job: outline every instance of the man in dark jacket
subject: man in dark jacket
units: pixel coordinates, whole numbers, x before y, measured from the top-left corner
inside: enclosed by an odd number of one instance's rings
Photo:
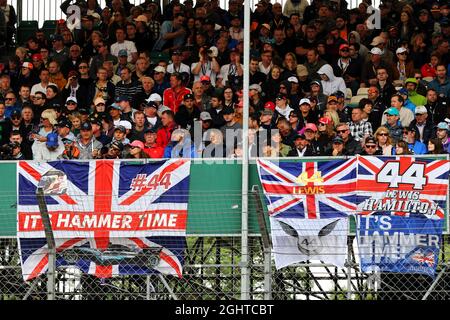
[[[410,123],[410,127],[416,127],[418,134],[417,140],[427,145],[429,140],[431,139],[433,134],[434,126],[431,120],[428,116],[428,112],[425,106],[417,106],[415,110],[415,119]]]
[[[354,155],[361,154],[363,150],[362,149],[361,144],[358,142],[351,136],[349,128],[347,124],[345,123],[340,123],[336,128],[337,136],[338,136],[342,139],[344,143],[344,147],[347,153],[347,155]]]

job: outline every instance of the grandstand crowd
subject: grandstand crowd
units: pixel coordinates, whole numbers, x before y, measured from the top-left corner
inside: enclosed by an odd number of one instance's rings
[[[62,159],[166,158],[183,157],[242,157],[243,74],[249,72],[249,152],[251,157],[282,157],[368,155],[443,154],[450,152],[449,122],[450,72],[450,8],[448,0],[384,0],[372,14],[370,0],[363,1],[357,8],[349,9],[346,0],[286,0],[283,4],[260,0],[251,14],[251,55],[248,71],[243,67],[244,29],[243,0],[229,0],[227,9],[221,8],[218,0],[174,0],[161,9],[159,2],[146,1],[138,6],[131,5],[128,0],[109,0],[103,9],[95,0],[64,0],[60,9],[66,14],[70,5],[79,5],[82,14],[80,28],[74,28],[65,20],[60,20],[50,36],[39,28],[23,43],[13,43],[17,17],[15,8],[0,0],[0,9],[7,28],[7,43],[14,44],[14,52],[0,67],[0,158],[5,159],[33,159],[43,161]]]

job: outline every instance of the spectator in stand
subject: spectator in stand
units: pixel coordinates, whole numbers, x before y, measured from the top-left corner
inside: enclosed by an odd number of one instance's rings
[[[364,149],[362,153],[362,155],[369,155],[373,156],[382,155],[382,151],[378,146],[374,137],[370,136],[366,138],[365,138],[363,147]]]
[[[449,98],[450,96],[450,77],[447,76],[447,66],[443,64],[438,64],[436,68],[436,78],[432,81],[429,84],[429,88],[435,89],[439,96],[442,97]]]
[[[393,142],[389,132],[388,128],[384,126],[380,126],[376,131],[374,135],[377,141],[377,145],[381,150],[383,155],[387,155],[389,156],[394,154]]]
[[[413,153],[409,150],[408,145],[405,141],[401,140],[397,142],[395,146],[395,155],[410,155]]]
[[[432,121],[428,117],[428,112],[426,106],[417,106],[415,112],[415,119],[411,122],[410,126],[416,128],[418,133],[417,140],[427,145],[428,141],[433,137],[434,127]]]
[[[149,157],[150,158],[163,158],[164,156],[164,148],[158,145],[156,141],[157,141],[157,135],[155,130],[151,128],[149,128],[144,130],[144,141],[145,141],[143,150]]]
[[[441,140],[437,138],[432,138],[434,139],[430,139],[427,145],[427,154],[447,154],[447,152],[443,149],[443,145]]]
[[[157,142],[160,147],[165,148],[171,140],[171,135],[176,126],[176,124],[174,120],[174,113],[170,110],[164,110],[161,115],[161,119],[162,127],[158,129],[157,134]]]
[[[32,100],[38,90],[39,91],[42,92],[46,92],[46,89],[48,85],[56,85],[55,83],[51,82],[50,81],[50,77],[49,70],[45,69],[41,69],[39,75],[40,82],[32,86],[30,95]]]
[[[351,136],[357,141],[362,143],[367,137],[372,136],[373,131],[372,126],[370,122],[364,121],[362,119],[363,114],[363,110],[359,106],[352,109],[351,114],[351,120],[348,124]]]
[[[56,84],[59,90],[62,90],[65,86],[67,82],[67,81],[60,70],[60,66],[59,64],[56,60],[50,62],[48,72],[49,70],[49,81],[52,83]]]
[[[362,149],[361,144],[356,140],[354,138],[351,134],[349,127],[346,123],[341,123],[336,126],[337,137],[341,138],[344,144],[344,148],[347,155],[355,155],[360,154],[362,153]]]
[[[428,153],[427,152],[427,146],[423,143],[418,140],[419,133],[418,129],[414,126],[409,126],[411,127],[404,128],[403,131],[403,139],[408,145],[408,149],[410,150],[411,154],[415,154],[419,155]]]
[[[440,58],[437,52],[432,52],[430,56],[430,59],[428,63],[424,64],[421,68],[421,73],[424,78],[429,77],[435,78],[436,76],[436,68],[439,63]]]
[[[346,92],[346,87],[344,79],[340,77],[336,77],[333,72],[333,68],[328,64],[324,64],[317,72],[317,74],[322,78],[321,83],[323,92],[325,95],[329,95],[337,91],[339,91]]]
[[[134,64],[138,58],[138,54],[135,43],[132,41],[126,40],[126,31],[124,28],[120,27],[116,29],[115,33],[116,37],[116,42],[111,45],[111,54],[119,58],[119,54],[121,50],[126,50],[127,52],[127,61]]]
[[[408,127],[410,124],[414,119],[414,113],[409,109],[403,106],[405,101],[403,97],[399,94],[396,94],[392,96],[391,101],[391,111],[393,111],[392,108],[394,108],[397,110],[398,114],[402,127]],[[382,119],[382,123],[385,123],[387,119],[386,115],[388,114],[385,112]],[[389,113],[392,114],[392,112]]]
[[[191,93],[191,90],[185,87],[182,83],[182,79],[181,74],[177,73],[173,73],[170,77],[170,88],[164,90],[163,97],[163,104],[171,109],[175,113],[177,112],[180,105],[185,95]]]

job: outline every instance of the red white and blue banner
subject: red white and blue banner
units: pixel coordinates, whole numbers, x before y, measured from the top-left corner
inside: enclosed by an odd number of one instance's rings
[[[347,256],[347,239],[348,229],[347,216],[355,213],[356,207],[356,157],[348,160],[340,160],[317,162],[313,161],[297,162],[285,162],[277,163],[261,159],[257,160],[258,170],[269,213],[275,262],[277,269],[299,262],[309,260],[317,260],[343,267]]]
[[[438,263],[440,248],[440,243],[443,227],[443,219],[430,219],[423,217],[406,217],[391,215],[372,215],[368,216],[357,216],[358,231],[357,236],[361,269],[364,273],[373,271],[382,272],[409,273],[423,274],[434,277]]]
[[[358,202],[357,233],[358,245],[361,267],[363,272],[374,271],[408,273],[416,273],[434,276],[438,262],[440,242],[444,224],[448,190],[450,165],[448,160],[439,160],[422,157],[383,157],[361,156],[358,159],[358,177],[357,184]]]
[[[39,163],[20,161],[18,165],[18,237],[21,256],[22,272],[25,280],[30,280],[46,272],[48,265],[47,244],[36,195],[37,186],[42,176],[50,170],[59,170],[67,175],[67,192],[63,195],[45,196],[56,244],[57,256],[57,266],[76,266],[83,272],[102,278],[130,274],[149,274],[157,272],[182,277],[182,268],[184,260],[190,169],[190,161],[183,159],[177,159],[147,164],[134,164],[113,160],[106,160],[86,162],[66,161]]]
[[[439,160],[422,157],[385,157],[359,156],[358,161],[358,176],[356,188],[358,195],[358,212],[363,215],[379,214],[409,217],[425,217],[435,219],[443,219],[446,208],[449,180],[449,173],[450,165],[448,160]]]

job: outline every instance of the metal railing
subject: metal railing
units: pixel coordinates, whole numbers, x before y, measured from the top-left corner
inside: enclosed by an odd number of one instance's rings
[[[24,20],[24,21],[35,20],[39,22],[40,28],[45,20],[53,20],[64,19],[65,15],[59,8],[63,0],[8,0],[7,2],[17,10],[19,3],[21,3],[21,16],[17,18],[19,21]],[[356,8],[363,0],[348,0],[349,8]],[[228,7],[228,0],[220,0],[220,6],[226,10]],[[131,4],[138,5],[144,2],[146,0],[130,0]],[[271,0],[272,3],[281,3],[284,7],[284,3],[288,0]],[[254,9],[258,0],[250,0],[251,8]],[[376,9],[379,5],[381,0],[373,0],[373,5]],[[102,8],[106,6],[106,0],[99,0],[99,3]],[[163,8],[163,0],[160,0],[161,6]],[[196,1],[194,0],[194,6]]]

